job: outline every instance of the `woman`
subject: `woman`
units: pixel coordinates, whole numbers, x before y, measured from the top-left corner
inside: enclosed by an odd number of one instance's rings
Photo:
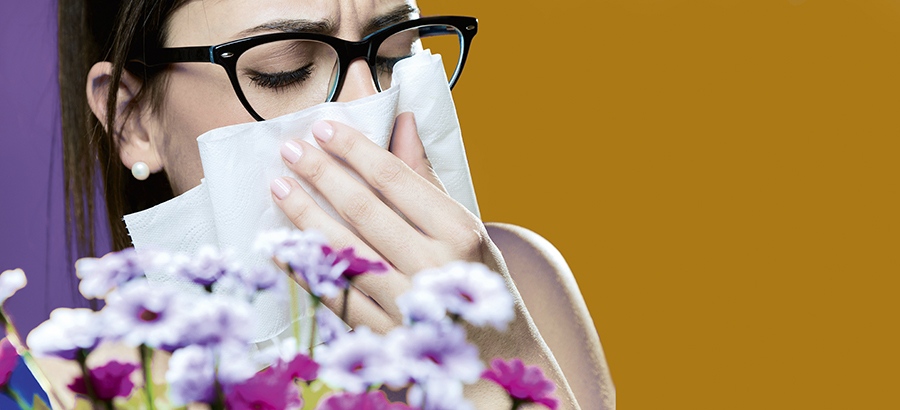
[[[60,61],[67,186],[72,208],[80,215],[77,224],[79,251],[91,254],[94,164],[84,158],[98,157],[104,183],[107,211],[115,250],[131,246],[121,216],[153,206],[196,187],[203,176],[196,138],[207,131],[228,125],[269,118],[308,106],[266,105],[250,95],[256,88],[289,86],[317,78],[315,69],[257,71],[255,66],[231,68],[231,76],[247,75],[248,82],[233,81],[215,64],[169,63],[186,60],[182,56],[166,61],[158,51],[165,48],[212,45],[279,32],[312,32],[355,42],[378,30],[419,18],[413,1],[272,1],[131,1],[116,11],[104,5],[60,3]],[[430,167],[412,115],[402,114],[396,120],[389,153],[371,143],[365,136],[344,124],[328,121],[313,125],[313,134],[325,153],[302,141],[290,141],[279,152],[295,175],[271,181],[272,199],[298,229],[320,229],[336,247],[352,246],[365,257],[384,259],[392,268],[388,275],[360,282],[351,294],[349,323],[385,331],[399,324],[399,315],[393,300],[408,286],[414,272],[456,260],[482,262],[515,283],[519,290],[516,319],[505,333],[470,328],[470,337],[480,348],[484,358],[520,356],[526,363],[540,365],[557,384],[564,408],[614,407],[614,393],[595,330],[566,263],[549,243],[524,229],[506,225],[486,225],[446,194]],[[323,87],[304,90],[303,97],[325,90],[317,101],[355,101],[387,88],[381,70],[390,70],[390,64],[341,55],[325,46],[322,58],[340,65],[339,75],[327,76]],[[321,192],[358,235],[323,212],[298,182],[300,178]],[[342,171],[333,155],[341,159],[381,192],[414,226],[408,223],[371,191]],[[484,383],[466,392],[481,408],[496,408],[497,395]],[[342,300],[326,300],[331,309],[340,309]],[[268,61],[275,54],[269,53],[259,61]],[[555,307],[547,307],[547,299],[556,301]],[[546,345],[538,332],[548,336]],[[82,48],[71,46],[74,38]],[[532,306],[531,317],[524,305]]]

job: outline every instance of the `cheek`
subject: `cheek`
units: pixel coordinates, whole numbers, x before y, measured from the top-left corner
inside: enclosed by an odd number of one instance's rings
[[[173,68],[168,81],[164,106],[161,137],[155,145],[177,196],[198,185],[203,175],[198,146],[196,139],[202,134],[213,129],[235,124],[254,121],[238,100],[224,70],[217,66],[209,64],[181,64]]]

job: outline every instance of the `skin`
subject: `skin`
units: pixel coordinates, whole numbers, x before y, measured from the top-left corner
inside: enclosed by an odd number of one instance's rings
[[[390,152],[378,147],[362,134],[341,123],[331,121],[314,124],[313,133],[324,152],[298,139],[285,145],[278,154],[295,174],[272,181],[273,200],[299,229],[317,229],[325,234],[335,248],[353,247],[363,256],[388,262],[392,269],[385,275],[362,277],[350,294],[348,321],[351,326],[365,325],[383,334],[400,324],[401,318],[394,300],[410,287],[414,272],[459,260],[483,263],[503,276],[516,301],[516,316],[506,332],[477,328],[467,328],[470,340],[479,346],[483,359],[520,357],[526,364],[538,364],[557,385],[562,408],[579,408],[574,393],[528,312],[499,251],[480,220],[447,195],[428,162],[411,113],[397,117]],[[120,122],[120,158],[129,169],[139,160],[148,164],[152,172],[166,169],[176,196],[198,185],[203,176],[196,138],[204,132],[223,126],[254,121],[236,97],[224,69],[214,64],[174,64],[168,75],[161,112],[154,112],[148,101],[133,101],[142,83],[127,72],[118,87],[121,108],[136,103],[138,110]],[[337,22],[336,37],[356,41],[367,35],[361,29],[372,19],[405,4],[402,0],[275,0],[263,2],[255,0],[231,0],[227,1],[193,1],[176,11],[170,21],[169,47],[213,45],[243,37],[239,32],[273,20],[292,18]],[[349,101],[375,94],[376,90],[366,62],[357,59],[350,67],[338,101]],[[111,65],[101,61],[91,69],[87,84],[88,100],[96,116],[105,118],[105,97]],[[480,409],[509,408],[508,399],[498,386],[482,381],[466,389],[466,394]],[[341,216],[359,231],[359,237],[326,214],[299,185],[296,178],[302,178],[320,191]],[[337,165],[335,157],[341,158],[408,218],[408,223],[365,186],[353,179]],[[569,375],[594,381],[597,371],[590,369]],[[323,300],[328,307],[340,313],[341,297]],[[541,299],[543,288],[527,295],[528,299]],[[580,328],[574,338],[584,333]]]

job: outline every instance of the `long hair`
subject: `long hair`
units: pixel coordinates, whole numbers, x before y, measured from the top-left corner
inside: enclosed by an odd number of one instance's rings
[[[117,88],[127,64],[131,73],[142,80],[143,84],[133,101],[150,98],[152,107],[160,109],[165,78],[165,68],[151,71],[141,66],[128,65],[129,57],[163,45],[166,38],[166,21],[187,0],[59,0],[58,17],[59,76],[62,118],[66,208],[67,249],[75,249],[79,256],[95,256],[96,227],[94,217],[99,206],[94,195],[101,193],[104,199],[113,251],[129,247],[131,243],[122,219],[123,215],[150,207],[173,197],[172,190],[165,172],[156,173],[143,182],[129,178],[129,171],[119,159],[118,142],[117,115],[129,116],[137,104],[131,104],[122,112],[117,112]],[[101,60],[112,63],[106,107],[107,114],[103,123],[92,114],[85,93],[87,76],[92,66]]]

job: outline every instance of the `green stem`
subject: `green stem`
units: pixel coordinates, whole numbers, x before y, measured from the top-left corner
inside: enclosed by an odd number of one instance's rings
[[[341,314],[341,318],[344,323],[347,323],[348,309],[349,294],[350,290],[349,289],[350,285],[348,284],[344,291],[343,305]]]
[[[313,350],[315,345],[317,325],[316,314],[317,309],[320,302],[319,298],[313,295],[312,297],[311,320],[310,344],[309,347],[309,355],[310,359],[314,359],[314,354]]]
[[[511,409],[512,410],[517,410],[521,405],[525,403],[525,401],[514,398],[513,399],[513,403]]]
[[[291,319],[292,323],[293,334],[296,341],[298,351],[300,351],[301,343],[301,331],[300,324],[298,319],[300,315],[300,300],[297,288],[298,287],[291,283],[289,287],[290,291]]]
[[[148,346],[141,344],[139,348],[144,379],[144,387],[148,404],[148,410],[153,410],[154,408],[153,388],[152,371],[152,351]]]
[[[29,405],[26,401],[24,401],[18,393],[7,385],[2,387],[1,391],[16,402],[21,409],[26,410],[33,410],[33,406]]]
[[[86,364],[87,351],[83,349],[79,349],[76,354],[76,360],[79,364],[83,375],[83,379],[85,384],[85,388],[92,403],[92,407],[95,407],[98,401],[97,395],[96,395],[90,375],[90,372]]]

